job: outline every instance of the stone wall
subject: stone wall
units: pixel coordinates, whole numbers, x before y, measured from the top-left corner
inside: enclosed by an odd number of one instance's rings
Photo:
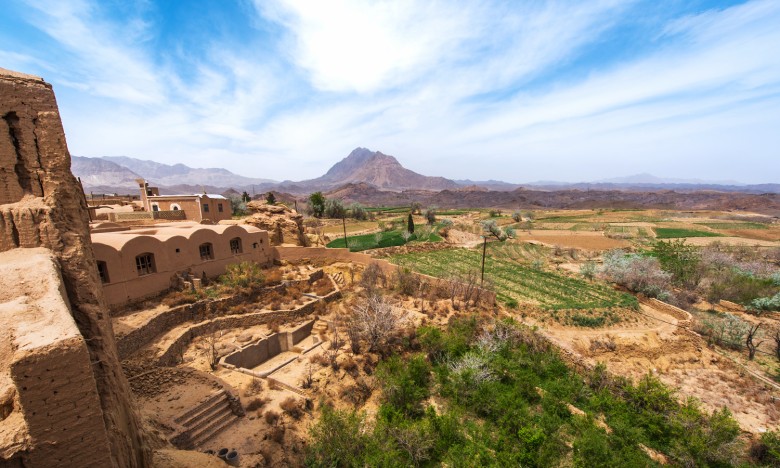
[[[280,291],[287,287],[303,282],[312,283],[323,276],[323,270],[317,270],[311,274],[308,280],[293,281],[265,288],[250,296],[238,295],[216,299],[208,299],[189,304],[181,305],[159,313],[142,325],[117,339],[117,343],[120,359],[124,360],[152,342],[159,336],[186,322],[197,322],[220,316],[231,314],[231,308],[238,305],[249,303],[262,303],[265,297],[274,292]],[[336,296],[332,294],[327,296],[326,301],[334,300]]]
[[[84,344],[81,352],[85,352],[90,363],[88,367],[73,367],[80,377],[72,375],[67,380],[76,383],[93,381],[98,400],[90,404],[76,393],[57,403],[58,408],[74,407],[84,411],[84,417],[104,430],[94,430],[94,436],[84,435],[83,445],[70,440],[70,429],[47,433],[45,442],[32,436],[32,445],[13,453],[3,453],[4,463],[23,463],[27,466],[75,466],[80,464],[60,463],[56,460],[105,460],[102,466],[132,467],[149,465],[152,457],[134,407],[130,391],[119,362],[89,236],[87,205],[80,185],[70,172],[70,158],[52,87],[39,78],[0,69],[0,252],[21,248],[41,247],[50,251],[58,264],[70,313]],[[25,422],[46,422],[52,427],[58,427],[58,417],[49,412],[45,401],[36,397],[23,406]],[[0,354],[9,352],[10,343],[6,341],[0,343]],[[46,375],[45,367],[35,365],[37,376]],[[107,435],[108,448],[99,442],[101,432]],[[51,347],[61,346],[52,338]],[[18,321],[24,322],[24,315],[18,315]]]
[[[282,352],[290,350],[290,344],[295,345],[310,335],[315,321],[311,320],[291,331],[276,333],[258,341],[258,342],[247,345],[236,351],[224,357],[221,362],[237,367],[251,369],[259,365]]]

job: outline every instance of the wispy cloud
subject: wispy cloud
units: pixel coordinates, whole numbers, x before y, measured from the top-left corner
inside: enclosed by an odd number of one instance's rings
[[[357,145],[392,153],[413,169],[442,176],[522,180],[553,178],[573,180],[648,171],[664,175],[765,180],[771,172],[780,173],[780,137],[769,130],[780,118],[780,4],[770,0],[754,0],[726,9],[713,8],[649,18],[630,40],[643,42],[622,44],[621,30],[649,7],[645,1],[453,2],[304,2],[300,0],[255,0],[252,18],[234,17],[255,27],[253,34],[235,41],[204,29],[195,49],[163,49],[153,4],[142,3],[116,15],[104,3],[82,0],[67,2],[31,2],[20,16],[47,37],[52,48],[16,50],[0,44],[0,60],[39,74],[69,91],[61,102],[71,149],[78,155],[122,154],[206,166],[225,166],[242,174],[297,179],[316,176]]]

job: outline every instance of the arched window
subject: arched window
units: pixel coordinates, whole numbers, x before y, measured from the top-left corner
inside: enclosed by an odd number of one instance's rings
[[[102,283],[109,283],[110,281],[106,262],[102,261],[97,261],[97,267],[100,279]]]
[[[170,205],[170,209],[173,211],[179,211],[181,209],[179,205],[175,203]]]
[[[204,243],[199,246],[199,248],[201,260],[210,260],[214,258],[212,244],[210,243]]]
[[[136,256],[136,266],[138,275],[141,276],[151,274],[156,272],[155,264],[154,259],[154,254],[150,253],[144,253]]]
[[[230,240],[230,245],[231,253],[235,255],[237,254],[241,254],[242,252],[242,245],[241,238],[237,237]]]

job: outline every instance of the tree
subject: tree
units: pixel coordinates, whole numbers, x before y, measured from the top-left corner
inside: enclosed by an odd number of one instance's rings
[[[325,210],[326,199],[322,193],[318,191],[311,194],[308,199],[309,205],[310,210],[312,215],[316,217],[322,217]]]
[[[496,220],[487,220],[482,222],[482,227],[486,234],[495,238],[500,241],[505,241],[505,240],[514,236],[515,232],[513,228],[509,227],[503,229],[497,225]]]
[[[412,213],[410,212],[407,219],[407,231],[411,234],[413,234],[415,229]]]
[[[247,202],[251,201],[251,197],[249,195],[246,191],[244,191],[241,196],[241,198],[243,202]]]
[[[522,216],[520,211],[516,211],[512,213],[512,219],[516,222],[521,222],[522,220]]]
[[[692,245],[686,244],[684,239],[680,239],[675,241],[660,241],[655,244],[653,248],[653,253],[660,263],[661,267],[666,271],[671,273],[675,282],[688,286],[696,286],[701,279],[699,264],[701,260],[701,256],[698,248]]]
[[[357,220],[366,220],[368,217],[368,213],[362,205],[356,202],[350,206],[351,216]]]
[[[429,207],[425,212],[425,217],[429,225],[433,225],[436,221],[436,208],[434,207]]]
[[[367,344],[367,352],[373,352],[379,350],[386,351],[386,344],[401,328],[405,324],[406,316],[404,312],[391,304],[381,295],[375,294],[370,296],[364,301],[353,307],[351,319],[348,326],[351,330],[351,334],[358,336]]]
[[[266,196],[266,200],[267,204],[271,205],[275,205],[276,204],[276,200],[275,195],[271,192],[269,191]]]
[[[327,199],[325,202],[324,215],[328,218],[340,219],[346,217],[346,210],[340,200],[334,199]]]
[[[754,326],[750,326],[746,338],[746,344],[748,349],[749,357],[748,355],[749,360],[753,360],[757,349],[763,342],[762,340],[756,344],[753,340],[757,335],[759,328],[761,324],[759,323]]]
[[[418,202],[412,202],[411,205],[411,213],[414,214],[421,214],[422,205]]]

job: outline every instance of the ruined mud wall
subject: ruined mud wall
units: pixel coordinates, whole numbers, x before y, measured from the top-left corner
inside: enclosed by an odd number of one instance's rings
[[[0,69],[0,251],[22,248],[43,247],[50,250],[58,261],[71,312],[79,331],[86,343],[92,373],[100,400],[99,407],[91,410],[98,412],[108,437],[111,464],[120,467],[148,466],[151,455],[145,444],[138,416],[132,406],[130,390],[118,361],[115,344],[97,272],[88,229],[88,211],[79,184],[70,171],[70,158],[52,87],[39,78]],[[85,449],[56,443],[58,453]],[[69,403],[80,407],[87,402],[75,400]],[[55,459],[47,466],[59,466]],[[34,410],[25,408],[25,417]],[[53,427],[56,416],[49,416]],[[89,453],[82,452],[81,456],[88,457]],[[30,454],[38,448],[33,445]],[[57,442],[52,434],[51,443]]]

